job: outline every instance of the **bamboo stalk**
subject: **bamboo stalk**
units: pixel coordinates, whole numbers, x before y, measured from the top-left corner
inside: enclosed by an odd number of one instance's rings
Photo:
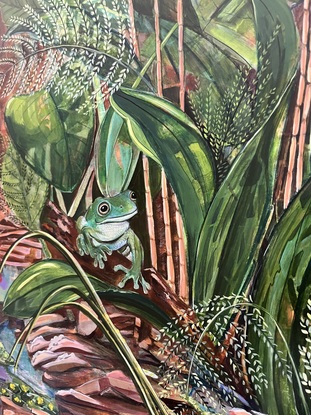
[[[179,66],[179,75],[180,87],[179,91],[180,105],[181,110],[185,112],[185,69],[184,52],[184,48],[183,46],[184,42],[184,38],[183,5],[183,0],[177,0],[177,12],[178,34],[178,44]]]
[[[301,43],[300,70],[297,96],[294,110],[293,123],[289,156],[288,171],[285,182],[283,207],[287,208],[291,198],[293,191],[297,191],[301,188],[303,177],[304,159],[305,145],[307,126],[307,121],[310,116],[310,82],[307,78],[310,71],[311,60],[310,53],[310,0],[304,0],[303,20],[302,24]]]
[[[181,215],[179,209],[177,198],[174,193],[173,199],[175,204],[176,212],[176,221],[178,241],[179,255],[179,294],[186,303],[189,299],[189,289],[188,284],[187,269],[186,252],[183,231],[183,223]],[[182,111],[185,111],[185,67],[184,44],[184,30],[183,7],[183,0],[177,0],[177,13],[178,35],[178,44],[179,66],[179,76],[180,88],[179,93],[180,107]]]
[[[146,206],[147,222],[149,234],[150,247],[150,251],[151,263],[154,268],[157,269],[157,250],[155,233],[155,229],[153,211],[153,205],[150,187],[149,180],[150,173],[149,172],[149,162],[147,156],[143,155],[142,157],[144,176],[145,194],[146,202]]]
[[[178,294],[187,304],[189,301],[189,289],[188,284],[187,269],[186,252],[184,238],[184,231],[182,218],[179,209],[177,198],[175,192],[173,195],[173,200],[175,204],[176,214],[176,221],[178,241],[179,257],[179,271],[180,273],[179,278],[180,282],[179,286],[179,290]]]
[[[157,251],[155,233],[154,219],[153,212],[153,205],[152,198],[149,181],[150,174],[149,171],[149,161],[147,157],[143,153],[142,158],[144,175],[144,179],[145,195],[146,205],[147,225],[149,234],[150,254],[151,264],[156,270],[157,266]],[[137,39],[137,34],[135,24],[135,15],[134,11],[133,0],[128,0],[129,10],[129,14],[132,36],[134,52],[139,59],[140,55],[139,45]]]
[[[175,272],[173,259],[172,240],[172,236],[170,224],[170,215],[168,195],[168,185],[166,177],[164,170],[162,170],[161,175],[162,198],[163,208],[163,214],[165,234],[165,238],[167,261],[167,274],[168,282],[172,289],[176,290]]]
[[[156,76],[157,82],[157,92],[160,97],[164,96],[163,95],[162,78],[162,59],[161,48],[160,27],[159,5],[159,0],[154,0],[154,23],[155,27],[156,49],[156,70],[157,78]]]
[[[134,52],[138,59],[140,58],[140,53],[135,24],[135,15],[133,3],[133,0],[128,0],[129,15],[131,31],[131,35],[133,44]]]
[[[307,70],[310,74],[311,58],[310,48],[311,46],[308,35],[310,32],[310,15],[309,0],[305,0],[304,3],[302,31],[301,41],[302,45],[300,65],[300,74],[299,91],[297,103],[302,108],[301,121],[298,142],[297,169],[295,190],[297,191],[301,188],[303,179],[304,157],[307,127],[307,121],[310,114],[311,88],[310,79],[307,81]]]
[[[163,212],[165,235],[166,257],[167,276],[168,282],[171,287],[176,289],[175,286],[175,273],[173,257],[172,242],[172,236],[170,222],[171,222],[169,206],[168,195],[168,185],[164,170],[162,170],[161,177],[162,198],[163,208]],[[162,65],[161,39],[160,34],[159,0],[154,0],[154,23],[155,27],[156,49],[156,58],[157,90],[158,96],[163,97]]]
[[[294,126],[293,124],[294,131],[297,131],[296,135],[292,134],[289,152],[289,157],[287,173],[285,182],[283,207],[286,209],[290,201],[292,193],[293,174],[294,174],[295,161],[297,145],[297,135],[298,131],[297,130],[299,125],[300,119],[300,109],[296,105],[294,113]]]

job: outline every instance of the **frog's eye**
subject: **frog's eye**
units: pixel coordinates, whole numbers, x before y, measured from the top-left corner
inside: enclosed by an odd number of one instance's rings
[[[134,201],[138,200],[137,199],[137,196],[135,192],[133,191],[131,191],[130,194],[130,199]]]
[[[110,205],[106,202],[103,202],[99,204],[98,209],[98,214],[102,216],[107,215],[109,213],[110,209]]]

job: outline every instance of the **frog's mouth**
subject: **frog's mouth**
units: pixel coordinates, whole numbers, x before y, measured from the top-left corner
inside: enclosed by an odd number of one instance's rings
[[[105,223],[109,223],[124,222],[130,219],[137,214],[138,211],[137,208],[135,210],[125,215],[119,217],[109,218],[104,219],[100,221],[101,220],[96,220],[96,223],[101,224]]]

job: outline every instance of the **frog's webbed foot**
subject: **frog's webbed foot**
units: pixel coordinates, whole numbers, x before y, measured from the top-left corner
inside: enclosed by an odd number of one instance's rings
[[[139,272],[135,272],[132,268],[130,269],[127,268],[122,265],[119,264],[114,267],[114,271],[119,271],[119,270],[123,271],[126,275],[124,277],[118,285],[118,287],[122,288],[125,286],[126,282],[132,279],[134,283],[134,288],[136,291],[139,287],[139,283],[141,284],[144,293],[147,294],[148,292],[151,288],[150,284],[144,279],[140,271]]]
[[[106,246],[102,244],[96,244],[94,240],[86,235],[81,234],[76,238],[76,243],[79,250],[79,253],[81,256],[86,255],[90,255],[94,260],[94,266],[103,269],[105,265],[104,262],[107,261],[107,255],[112,255],[112,250]]]
[[[107,255],[111,255],[112,254],[112,250],[105,246],[99,246],[92,250],[92,252],[90,254],[93,259],[94,257],[94,265],[95,267],[99,267],[100,269],[104,269],[105,265],[104,262],[107,261]]]

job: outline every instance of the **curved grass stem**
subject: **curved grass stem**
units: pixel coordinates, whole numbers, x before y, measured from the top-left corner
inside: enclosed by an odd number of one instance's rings
[[[26,345],[27,340],[33,329],[38,319],[44,312],[46,306],[50,303],[52,299],[62,292],[69,291],[76,293],[78,298],[80,297],[87,301],[91,307],[95,306],[82,291],[78,289],[73,285],[67,285],[60,288],[56,290],[51,294],[44,299],[36,314],[32,319],[25,327],[15,342],[13,347],[9,355],[9,359],[12,358],[17,346],[22,339],[22,343],[15,360],[14,368],[16,369],[19,363],[20,358],[23,351]],[[60,307],[52,306],[48,310],[54,310]],[[67,305],[67,303],[62,303],[63,305]]]
[[[12,251],[22,240],[32,238],[40,238],[45,240],[52,244],[64,257],[72,267],[89,293],[89,297],[98,311],[98,316],[101,323],[101,327],[107,339],[111,343],[126,366],[136,387],[142,398],[148,410],[151,415],[168,415],[169,411],[152,387],[150,383],[125,340],[119,331],[113,324],[100,299],[96,291],[86,273],[70,251],[66,248],[55,238],[46,232],[40,231],[35,231],[25,234],[15,242],[6,253],[0,267],[0,272]]]

